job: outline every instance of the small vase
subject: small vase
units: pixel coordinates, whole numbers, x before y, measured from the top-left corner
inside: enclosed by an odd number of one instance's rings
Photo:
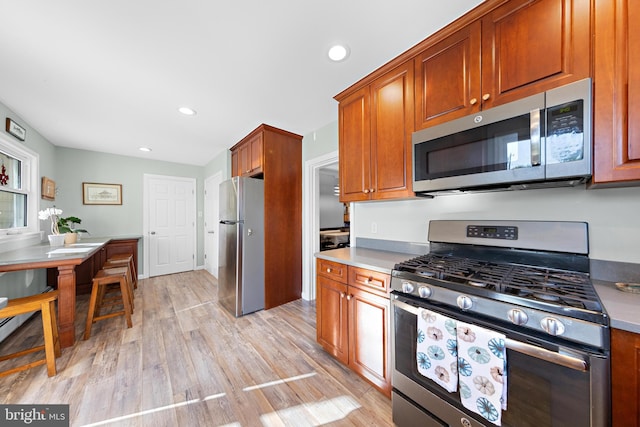
[[[73,244],[77,242],[78,238],[78,234],[76,233],[67,233],[63,236],[65,236],[64,240],[64,244]]]
[[[65,235],[53,234],[52,235],[48,235],[49,242],[51,246],[63,246],[65,241]]]

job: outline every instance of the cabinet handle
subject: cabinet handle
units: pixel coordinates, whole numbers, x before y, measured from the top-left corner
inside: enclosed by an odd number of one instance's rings
[[[347,295],[346,294],[345,292],[340,292],[340,297],[343,298]]]
[[[370,277],[366,279],[365,279],[364,283],[367,284],[373,283],[372,282],[372,278]]]
[[[349,294],[351,295],[347,295],[346,298],[347,300],[351,300],[353,296],[354,295]]]
[[[375,190],[376,189],[372,188],[370,190],[371,193],[375,192]]]
[[[364,189],[363,193],[364,192],[366,194],[370,193],[369,192],[369,189]]]
[[[477,99],[475,98],[473,98],[469,101],[471,105],[475,105],[477,103]]]
[[[328,268],[326,269],[327,273],[331,273],[332,271],[332,269],[330,268]]]
[[[487,101],[490,97],[490,94],[488,93],[484,94],[482,97],[483,101]]]

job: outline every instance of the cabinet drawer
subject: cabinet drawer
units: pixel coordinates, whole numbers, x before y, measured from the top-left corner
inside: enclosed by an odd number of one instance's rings
[[[389,290],[390,275],[379,272],[356,267],[349,267],[349,285],[350,285],[369,291],[378,291],[377,293],[383,294],[386,296]]]
[[[347,272],[348,270],[346,265],[335,262],[322,259],[317,259],[317,274],[327,277],[342,283],[347,283]]]

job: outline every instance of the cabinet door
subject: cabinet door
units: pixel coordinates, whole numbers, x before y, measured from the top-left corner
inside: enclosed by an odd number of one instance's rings
[[[372,199],[385,199],[412,196],[412,137],[414,117],[413,111],[414,97],[413,89],[414,85],[414,72],[412,63],[408,62],[374,81],[370,87],[371,101],[371,179],[369,191]]]
[[[377,296],[350,286],[348,298],[349,302],[349,367],[368,380],[389,397],[391,392],[390,359],[388,340],[389,308],[390,304],[388,299]]]
[[[239,151],[235,150],[231,152],[231,157],[232,177],[238,176],[242,175],[241,174],[239,167]]]
[[[347,318],[348,312],[347,297],[347,285],[318,275],[316,279],[317,285],[316,307],[317,325],[316,323],[317,335],[317,341],[329,353],[346,365],[348,362],[348,327]]]
[[[252,138],[249,142],[250,148],[250,167],[252,175],[264,172],[263,171],[263,134],[258,134]]]
[[[249,143],[245,143],[238,148],[238,165],[239,175],[244,176],[249,174],[251,170],[251,150],[250,152],[251,147]]]
[[[634,28],[640,18],[640,3],[636,0],[596,0],[594,17],[595,23],[594,88],[594,174],[592,180],[593,184],[637,184],[640,179],[640,33]]]
[[[482,108],[484,109],[590,76],[591,41],[590,22],[590,0],[511,0],[482,18]]]
[[[480,107],[481,87],[481,21],[476,21],[427,49],[415,58],[415,129],[421,129],[479,111]]]
[[[370,171],[371,154],[370,149],[370,103],[369,88],[365,87],[353,93],[340,101],[339,108],[339,156],[340,202],[362,201],[370,199],[371,178]]]
[[[611,334],[612,409],[612,426],[640,427],[640,335],[625,331],[612,329]],[[628,0],[631,2],[636,0]]]

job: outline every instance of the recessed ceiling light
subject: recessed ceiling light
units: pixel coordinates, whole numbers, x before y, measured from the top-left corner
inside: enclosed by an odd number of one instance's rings
[[[178,110],[182,114],[191,116],[196,114],[196,111],[191,108],[187,107],[179,107]]]
[[[328,55],[331,60],[337,62],[345,60],[349,55],[350,52],[348,46],[338,44],[331,47],[328,52]]]
[[[145,152],[151,152],[152,150],[151,148],[147,147],[140,147],[139,150]]]

